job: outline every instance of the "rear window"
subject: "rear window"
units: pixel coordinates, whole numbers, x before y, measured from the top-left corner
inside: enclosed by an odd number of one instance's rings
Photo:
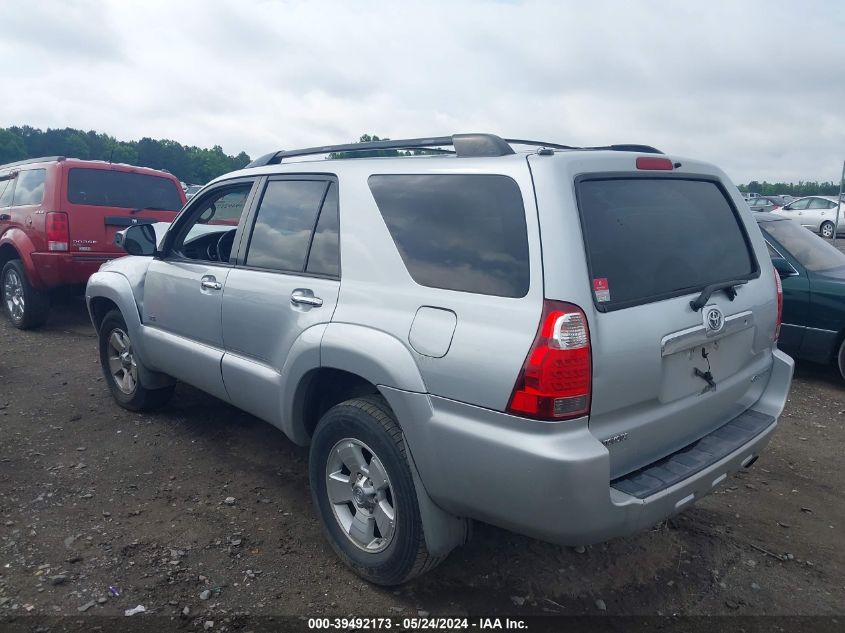
[[[600,310],[609,311],[698,291],[708,284],[753,277],[758,270],[744,231],[724,192],[715,182],[699,180],[636,178],[582,180],[578,186],[578,197],[596,304]]]
[[[374,175],[369,178],[369,185],[378,207],[410,275],[418,284],[431,287],[505,297],[522,297],[528,292],[530,278],[526,222],[521,193],[516,183],[510,177],[494,175]]]
[[[73,204],[124,208],[179,211],[182,206],[182,201],[176,182],[170,179],[146,174],[98,169],[71,168],[68,177],[68,201]]]

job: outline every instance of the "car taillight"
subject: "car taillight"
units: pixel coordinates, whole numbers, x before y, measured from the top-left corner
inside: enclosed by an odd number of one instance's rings
[[[545,300],[540,325],[534,341],[518,377],[507,408],[508,413],[543,420],[565,420],[589,414],[591,394],[591,355],[589,331],[586,316],[578,306],[562,302]]]
[[[58,212],[48,212],[46,215],[46,223],[47,243],[49,251],[69,251],[69,232],[68,217],[66,213]]]
[[[775,268],[774,272],[777,294],[777,310],[776,327],[774,336],[774,340],[778,340],[782,322],[783,304],[783,294],[781,278],[777,270]]]

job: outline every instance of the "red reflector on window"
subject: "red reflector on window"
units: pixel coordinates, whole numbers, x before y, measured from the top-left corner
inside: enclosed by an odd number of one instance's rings
[[[638,157],[636,160],[636,168],[642,170],[673,170],[673,163],[669,158],[649,157]]]

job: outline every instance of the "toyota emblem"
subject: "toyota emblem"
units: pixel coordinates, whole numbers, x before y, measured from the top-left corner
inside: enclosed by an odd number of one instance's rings
[[[704,326],[709,334],[714,334],[720,332],[724,327],[724,317],[721,309],[716,306],[708,306],[704,312]]]

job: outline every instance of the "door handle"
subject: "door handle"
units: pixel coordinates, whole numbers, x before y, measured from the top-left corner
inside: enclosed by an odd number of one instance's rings
[[[323,301],[321,298],[314,296],[312,291],[308,290],[297,289],[293,291],[290,298],[292,303],[296,305],[305,305],[313,307],[319,307],[323,305]]]
[[[222,283],[217,281],[214,276],[205,276],[201,278],[201,288],[208,290],[218,290],[222,289]]]

